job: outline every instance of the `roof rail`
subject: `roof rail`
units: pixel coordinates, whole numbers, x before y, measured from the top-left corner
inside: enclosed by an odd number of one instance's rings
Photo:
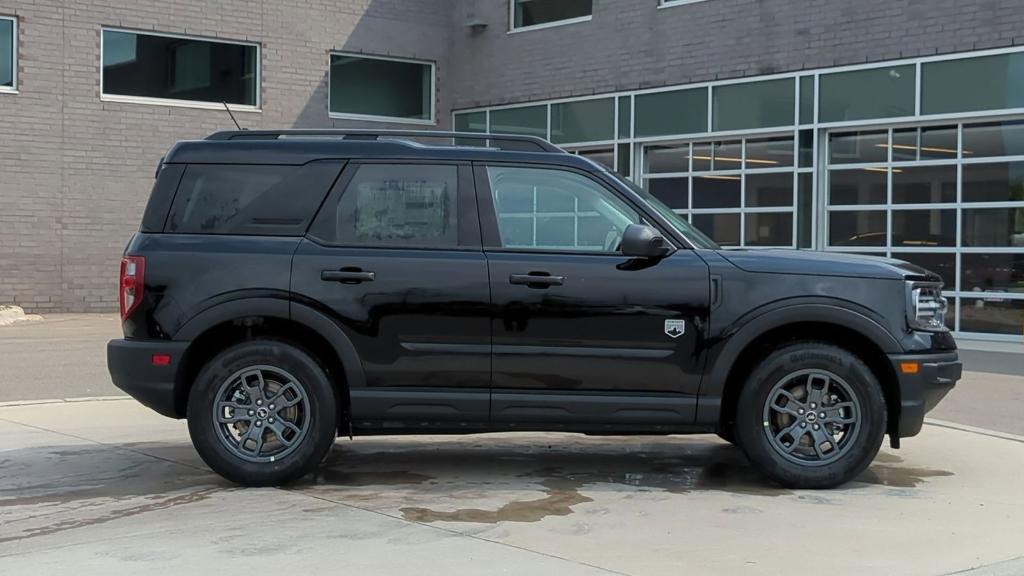
[[[563,149],[540,137],[525,135],[501,134],[422,130],[381,130],[359,129],[286,129],[284,130],[258,130],[220,131],[208,136],[206,140],[262,140],[308,136],[313,137],[327,137],[338,136],[348,140],[378,140],[382,138],[405,137],[434,138],[444,138],[486,141],[486,146],[497,147],[493,144],[503,142],[531,145],[543,152],[564,153]],[[511,149],[522,150],[522,146],[516,147]]]

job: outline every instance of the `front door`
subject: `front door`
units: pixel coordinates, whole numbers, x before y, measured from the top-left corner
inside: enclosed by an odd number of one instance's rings
[[[494,423],[539,422],[576,425],[668,425],[693,423],[702,367],[701,345],[709,307],[709,269],[693,250],[681,249],[660,260],[625,258],[618,249],[626,225],[645,222],[638,208],[588,173],[556,168],[495,164],[475,168],[493,306],[493,388],[491,414]]]
[[[490,326],[487,266],[481,247],[472,174],[470,165],[400,162],[349,163],[294,256],[292,275],[293,298],[296,303],[318,308],[332,315],[357,350],[367,385],[350,389],[354,425],[371,427],[478,423],[485,426],[488,417],[490,376]]]

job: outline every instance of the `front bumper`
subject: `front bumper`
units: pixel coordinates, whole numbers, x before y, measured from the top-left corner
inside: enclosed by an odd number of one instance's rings
[[[107,348],[107,364],[114,385],[148,407],[165,416],[178,418],[182,416],[177,408],[175,389],[178,369],[189,342],[138,340],[117,339],[109,342]],[[170,355],[170,363],[160,366],[154,365],[153,355]]]
[[[898,438],[916,436],[922,428],[925,414],[933,409],[953,388],[962,375],[962,365],[956,351],[933,354],[894,355],[889,357],[899,381],[901,411],[899,417]],[[900,367],[905,363],[917,363],[919,367],[917,373],[904,373]]]

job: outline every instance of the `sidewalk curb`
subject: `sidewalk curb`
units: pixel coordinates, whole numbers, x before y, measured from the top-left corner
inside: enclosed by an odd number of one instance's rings
[[[924,424],[928,425],[981,435],[1007,440],[1024,443],[1024,436],[1017,435],[994,430],[965,425],[947,421],[929,418],[925,418]]]
[[[93,402],[105,402],[131,400],[131,396],[105,396],[101,397],[84,397],[57,399],[21,400],[16,401],[0,402],[0,408],[42,405]]]
[[[1022,556],[991,564],[967,569],[951,573],[948,573],[944,576],[1018,576],[1024,573],[1024,556]]]

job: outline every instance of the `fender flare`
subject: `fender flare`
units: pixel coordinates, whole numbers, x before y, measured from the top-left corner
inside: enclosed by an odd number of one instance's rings
[[[296,322],[315,332],[329,344],[341,362],[349,389],[361,388],[366,386],[365,374],[355,346],[339,324],[323,313],[303,304],[275,298],[254,297],[234,300],[213,306],[196,315],[182,326],[174,336],[174,340],[185,341],[192,341],[214,326],[237,319],[249,317],[269,317]]]
[[[740,355],[755,339],[769,331],[790,324],[805,322],[815,322],[841,325],[858,333],[873,342],[886,354],[895,354],[903,352],[898,340],[880,324],[865,314],[840,305],[827,303],[793,303],[763,312],[748,321],[732,334],[726,336],[727,340],[720,352],[710,358],[700,390],[698,403],[697,423],[717,424],[720,417],[723,397],[729,374]]]

